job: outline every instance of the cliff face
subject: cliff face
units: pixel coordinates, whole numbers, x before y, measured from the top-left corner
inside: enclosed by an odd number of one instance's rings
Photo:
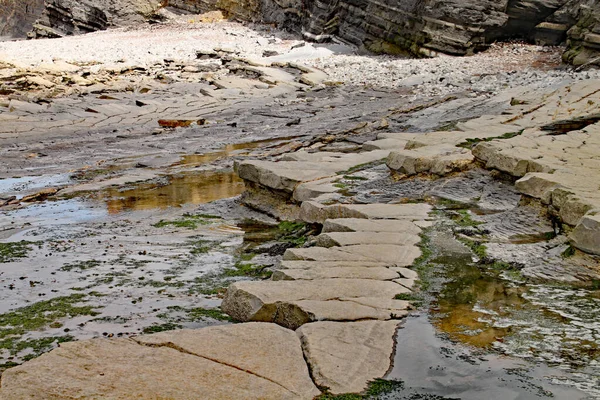
[[[14,38],[25,37],[27,33],[31,28],[33,23],[44,10],[44,0],[0,0],[0,37]]]
[[[280,27],[303,34],[307,39],[321,41],[333,36],[375,52],[392,53],[409,53],[419,56],[431,56],[439,52],[457,55],[466,55],[485,48],[488,44],[496,40],[521,39],[552,45],[567,43],[568,47],[565,60],[579,65],[593,61],[600,53],[600,0],[159,0],[46,0],[42,7],[42,0],[0,0],[0,29],[22,35],[27,26],[36,18],[31,36],[58,36],[93,31],[116,25],[124,25],[143,21],[165,5],[197,13],[220,9],[236,20],[259,21],[276,24]]]
[[[154,0],[73,0],[45,0],[45,8],[38,20],[33,25],[33,29],[29,36],[34,37],[56,37],[73,34],[83,33],[105,29],[109,26],[125,25],[142,22],[164,5]]]

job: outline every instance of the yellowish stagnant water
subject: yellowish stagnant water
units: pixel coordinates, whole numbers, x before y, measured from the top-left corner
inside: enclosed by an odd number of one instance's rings
[[[244,189],[243,181],[232,171],[223,172],[203,171],[169,176],[167,185],[161,185],[146,183],[138,185],[134,188],[126,190],[120,190],[116,188],[110,188],[102,192],[100,196],[106,203],[110,214],[115,214],[127,211],[134,211],[154,209],[162,209],[180,206],[186,204],[201,204],[220,199],[233,197],[242,193]]]

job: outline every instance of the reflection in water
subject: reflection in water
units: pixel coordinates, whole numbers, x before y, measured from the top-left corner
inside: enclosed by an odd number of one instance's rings
[[[497,327],[491,326],[485,322],[485,318],[490,314],[501,316],[506,316],[512,311],[521,309],[525,301],[521,296],[525,290],[484,271],[472,263],[471,257],[461,258],[442,257],[435,260],[438,264],[444,264],[444,276],[447,280],[439,296],[438,300],[435,323],[438,328],[464,343],[479,347],[488,348],[495,342],[511,332],[511,327]]]
[[[268,144],[280,142],[284,143],[290,140],[300,137],[301,136],[291,136],[289,137],[285,137],[261,140],[250,142],[225,145],[223,148],[217,151],[203,154],[194,154],[183,156],[181,161],[176,165],[201,165],[213,162],[221,158],[245,154],[245,152],[240,152],[240,150],[249,150],[258,148]]]
[[[442,257],[435,260],[434,269],[443,275],[437,298],[431,309],[431,321],[438,331],[446,334],[452,339],[479,348],[498,350],[504,354],[536,362],[542,362],[573,373],[566,384],[575,386],[591,395],[600,397],[600,387],[597,380],[600,375],[600,300],[596,291],[566,287],[555,287],[547,285],[524,285],[501,279],[501,272],[473,264],[469,257]]]
[[[168,183],[164,185],[158,185],[154,183],[143,183],[130,190],[120,190],[116,188],[110,188],[102,192],[100,196],[106,203],[110,214],[115,214],[125,211],[139,210],[160,209],[187,204],[201,204],[224,198],[234,197],[242,193],[244,189],[243,181],[232,171],[225,172],[203,171],[167,177]]]

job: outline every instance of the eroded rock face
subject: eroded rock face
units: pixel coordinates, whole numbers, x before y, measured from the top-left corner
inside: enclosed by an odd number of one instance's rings
[[[31,28],[34,22],[41,13],[44,8],[44,0],[4,0],[0,2],[0,38],[4,37],[11,38],[23,38]]]
[[[467,55],[484,48],[492,41],[517,38],[553,45],[567,42],[569,48],[564,57],[565,61],[578,65],[600,62],[596,59],[600,53],[600,6],[596,0],[510,0],[493,1],[455,0],[450,1],[432,0],[385,0],[381,1],[331,0],[320,1],[274,0],[105,0],[98,1],[48,0],[44,3],[40,0],[29,0],[22,2],[9,0],[0,10],[0,35],[21,36],[33,26],[31,37],[53,37],[105,29],[110,26],[125,25],[146,20],[162,7],[169,6],[196,13],[220,9],[231,18],[248,21],[274,23],[280,27],[303,34],[308,40],[323,41],[334,35],[356,45],[376,52],[397,54],[410,53],[420,56],[432,56],[439,52],[458,55]]]
[[[120,26],[143,22],[165,4],[158,0],[112,0],[90,1],[60,0],[45,0],[45,7],[38,20],[34,23],[29,36],[34,38],[45,37],[60,37],[66,35],[84,33],[105,29],[110,26]]]

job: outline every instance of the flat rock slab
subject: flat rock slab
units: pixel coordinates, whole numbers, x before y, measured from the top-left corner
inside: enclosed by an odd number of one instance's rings
[[[130,339],[98,339],[66,343],[49,353],[3,373],[0,398],[13,400],[41,398],[48,399],[100,398],[107,399],[257,399],[311,399],[320,393],[309,377],[299,341],[295,333],[272,324],[251,323],[163,333]]]
[[[281,269],[274,272],[272,280],[310,280],[340,278],[361,279],[388,280],[399,279],[400,277],[398,273],[390,269],[383,267],[325,267],[315,266],[314,268],[306,269]]]
[[[472,163],[474,158],[469,150],[448,144],[435,145],[415,148],[411,150],[401,150],[391,152],[387,160],[387,166],[391,169],[400,173],[410,176],[421,173],[433,173],[439,175],[444,175],[450,172],[462,170]]]
[[[361,304],[347,300],[331,300],[327,301],[301,300],[303,301],[292,302],[280,308],[275,322],[291,329],[296,329],[305,324],[318,321],[336,321],[345,322],[349,321],[376,320],[387,320],[404,318],[408,313],[409,306],[401,304],[384,307],[374,306]],[[393,301],[402,302],[399,300],[391,300]]]
[[[305,311],[296,309],[293,304],[303,300],[322,301],[337,300],[341,298],[381,298],[387,300],[391,300],[398,294],[411,292],[408,289],[394,282],[368,279],[321,279],[323,280],[275,281],[251,281],[237,282],[229,286],[221,307],[223,311],[239,321],[252,321],[275,322],[287,327],[297,327],[311,320]]]
[[[349,393],[357,393],[363,391],[371,380],[383,377],[389,369],[394,349],[394,338],[398,325],[398,321],[362,321],[360,322],[318,322],[307,324],[298,329],[297,333],[301,339],[305,355],[310,367],[314,381],[318,385],[329,388],[330,392],[334,394]]]
[[[329,233],[323,233],[316,238],[316,245],[322,247],[330,247],[341,246],[375,244],[410,245],[414,245],[420,242],[421,238],[417,235],[411,234],[388,232],[331,232]]]
[[[359,267],[367,268],[370,267],[386,267],[388,264],[380,262],[358,261],[309,261],[287,260],[282,260],[279,269],[310,269],[318,267],[327,268]]]
[[[428,219],[428,214],[431,210],[431,206],[426,204],[349,204],[323,205],[319,203],[311,201],[304,201],[301,207],[301,217],[305,222],[316,223],[323,223],[329,219],[349,218],[370,219],[396,219],[410,221],[416,221]]]
[[[416,246],[412,245],[406,246],[381,244],[383,245],[354,245],[339,247],[325,248],[321,247],[299,248],[287,249],[283,257],[284,260],[328,261],[362,261],[381,262],[385,263],[389,266],[403,267],[412,265],[415,259],[421,255],[421,250]]]
[[[329,232],[397,232],[415,235],[421,233],[422,229],[413,222],[405,220],[367,220],[359,218],[343,218],[339,219],[329,219],[324,222],[322,232],[326,233]]]
[[[245,180],[259,184],[270,189],[291,193],[295,190],[296,186],[304,182],[314,181],[320,179],[336,175],[359,165],[370,163],[387,158],[388,153],[384,149],[375,151],[352,154],[345,154],[341,156],[328,159],[313,161],[309,156],[307,161],[282,161],[278,162],[251,160],[240,162],[236,167],[239,177]]]

